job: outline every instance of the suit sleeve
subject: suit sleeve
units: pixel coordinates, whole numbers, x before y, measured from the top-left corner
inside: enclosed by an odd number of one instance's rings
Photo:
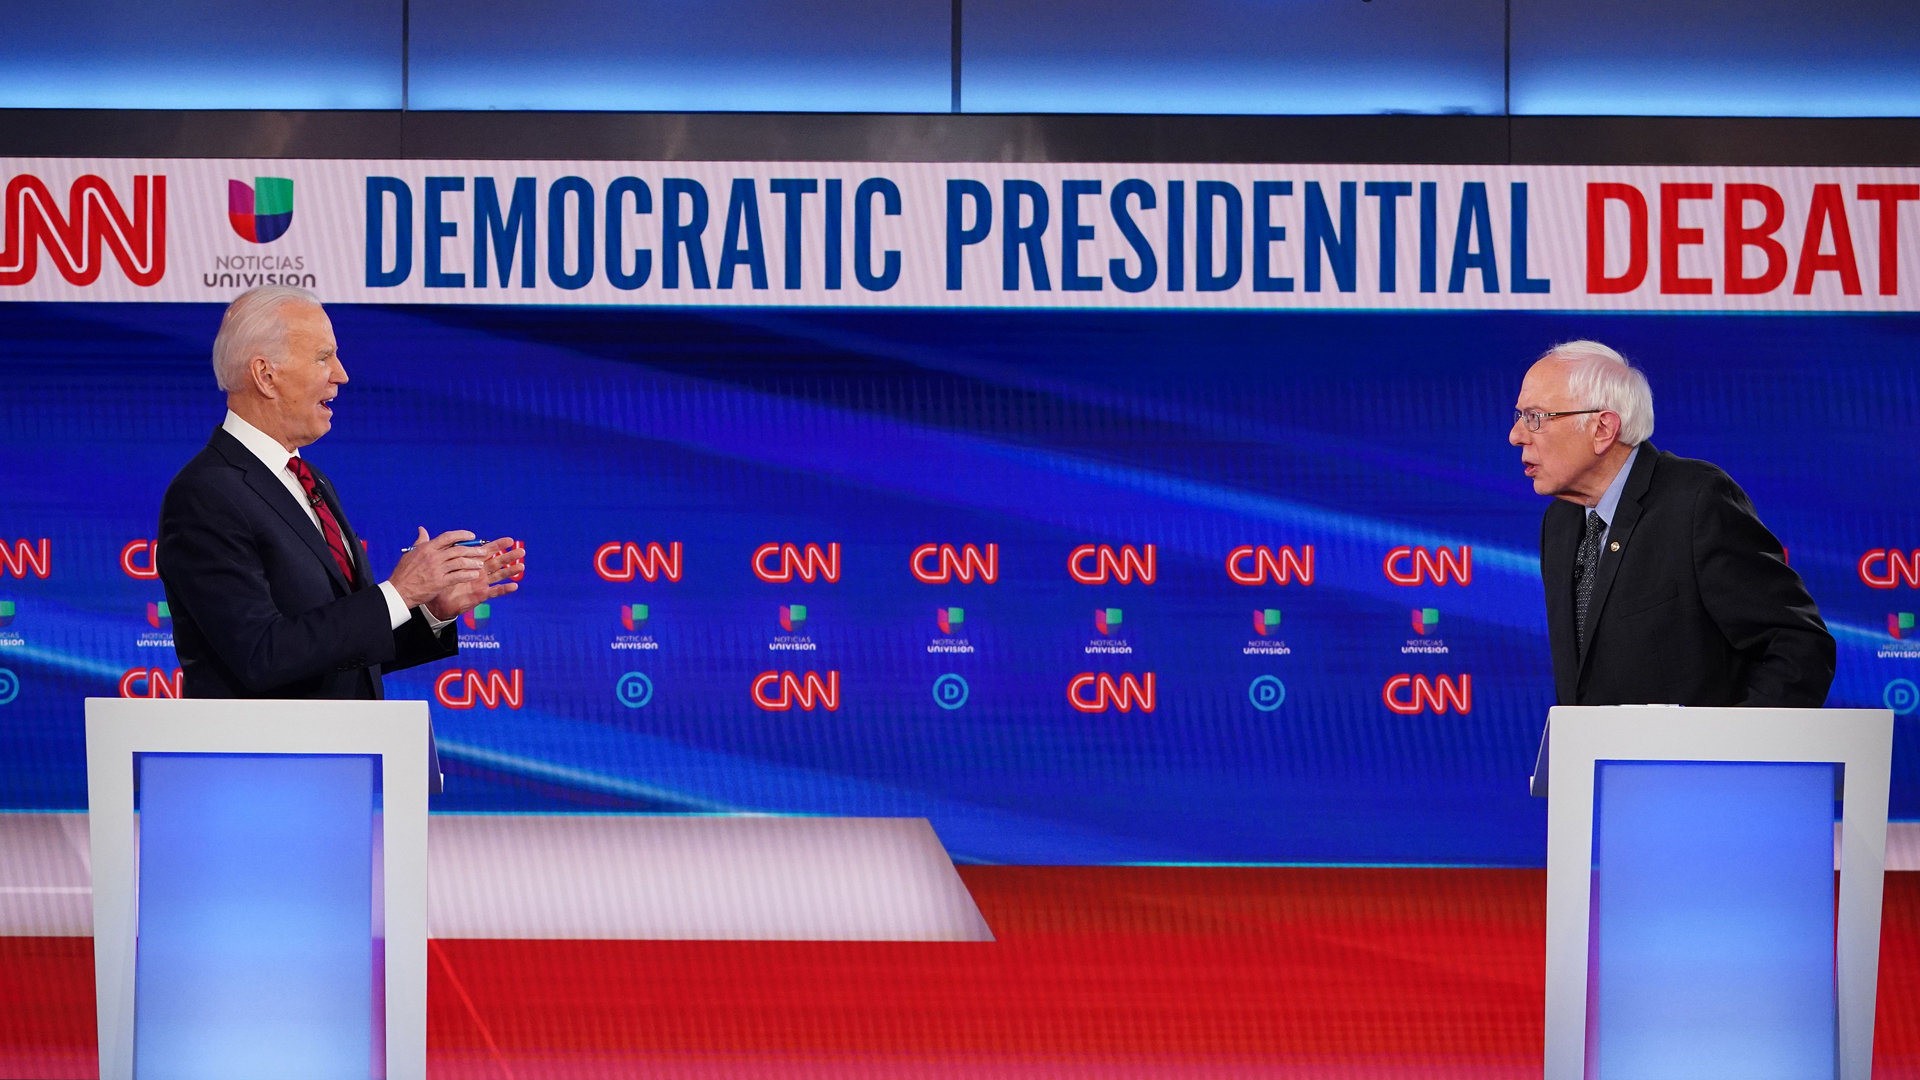
[[[415,608],[409,621],[392,630],[395,649],[395,658],[383,664],[383,672],[393,672],[457,655],[459,650],[456,627],[457,623],[447,625],[436,635],[423,613]]]
[[[167,587],[185,607],[220,659],[250,693],[261,693],[323,673],[389,663],[395,658],[397,639],[381,592],[367,588],[294,616],[285,615],[276,605],[250,521],[233,501],[210,484],[190,483],[172,486],[163,501],[156,560]]]
[[[1801,577],[1788,566],[1782,546],[1758,518],[1745,493],[1729,478],[1720,474],[1698,492],[1694,503],[1693,556],[1702,603],[1732,646],[1749,659],[1746,692],[1740,706],[1818,708],[1824,704],[1835,673],[1837,647]]]

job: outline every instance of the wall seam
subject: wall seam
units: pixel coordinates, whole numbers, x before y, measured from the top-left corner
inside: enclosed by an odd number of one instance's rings
[[[951,0],[950,61],[950,83],[951,97],[950,112],[956,114],[962,112],[962,37],[963,21],[962,0]]]

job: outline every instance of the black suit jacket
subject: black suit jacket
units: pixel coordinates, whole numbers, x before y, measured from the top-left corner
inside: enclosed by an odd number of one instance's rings
[[[163,497],[155,558],[171,610],[176,654],[183,668],[183,693],[188,698],[382,699],[382,673],[457,655],[457,633],[451,624],[435,634],[419,610],[398,629],[392,628],[385,596],[375,585],[365,554],[329,480],[311,462],[318,490],[340,526],[354,562],[355,588],[350,588],[319,531],[274,472],[224,429],[216,429],[207,446],[176,475]],[[438,792],[438,765],[430,747],[430,786]]]
[[[1835,673],[1836,646],[1800,576],[1787,565],[1782,545],[1759,520],[1748,497],[1724,471],[1709,463],[1659,451],[1647,442],[1632,466],[1603,550],[1590,603],[1584,651],[1575,646],[1573,566],[1584,530],[1585,508],[1556,499],[1542,518],[1541,561],[1557,696],[1564,705],[1667,704],[1699,706],[1821,707]]]

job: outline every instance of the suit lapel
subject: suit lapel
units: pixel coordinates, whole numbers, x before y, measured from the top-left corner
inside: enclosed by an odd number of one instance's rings
[[[1583,670],[1604,610],[1605,603],[1642,511],[1639,500],[1647,493],[1658,452],[1649,442],[1643,446],[1624,487],[1603,547],[1588,610],[1587,625],[1589,629],[1580,651],[1580,665]]]
[[[301,506],[273,472],[256,456],[224,429],[216,429],[212,442],[229,462],[243,470],[247,484],[274,510],[303,541],[321,563],[333,581],[350,592],[349,587],[320,532]]]

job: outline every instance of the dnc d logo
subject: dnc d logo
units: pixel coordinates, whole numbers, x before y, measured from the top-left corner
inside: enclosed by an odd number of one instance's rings
[[[252,187],[238,180],[229,180],[229,220],[235,232],[243,239],[256,244],[268,243],[278,239],[288,231],[293,217],[293,182],[290,178],[256,177]]]

